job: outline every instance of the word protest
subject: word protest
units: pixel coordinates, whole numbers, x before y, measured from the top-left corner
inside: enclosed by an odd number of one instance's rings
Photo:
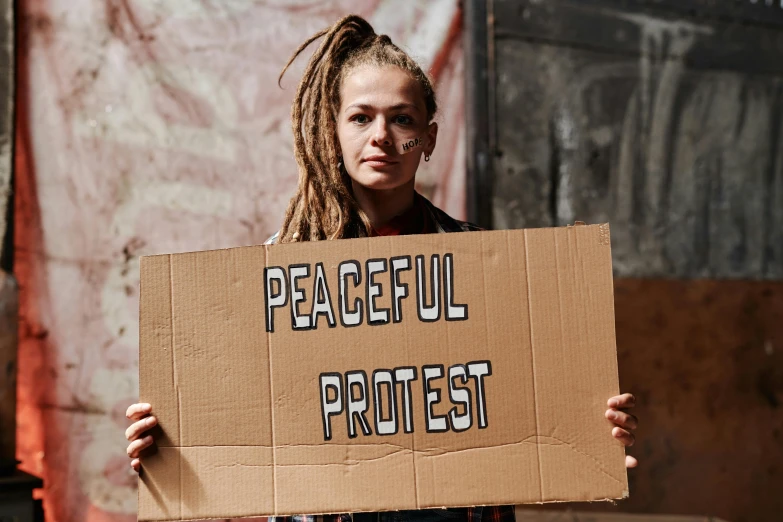
[[[419,374],[416,367],[400,367],[393,370],[381,369],[373,371],[370,382],[365,371],[359,370],[342,373],[322,373],[319,378],[324,440],[332,440],[332,417],[345,414],[348,438],[357,438],[359,431],[365,436],[373,435],[373,430],[366,416],[368,410],[373,409],[374,430],[377,435],[396,435],[402,425],[404,433],[413,433],[414,423],[412,383],[417,380]],[[446,372],[443,365],[424,365],[421,370],[424,403],[422,407],[426,432],[433,433],[450,431],[461,432],[470,429],[476,420],[479,429],[488,428],[484,377],[492,375],[491,364],[488,360],[450,366]],[[441,379],[447,375],[447,394],[453,406],[446,415],[435,415],[433,407],[441,402],[442,389],[434,382]],[[474,381],[474,393],[466,386],[470,378]],[[401,398],[398,402],[398,387]]]

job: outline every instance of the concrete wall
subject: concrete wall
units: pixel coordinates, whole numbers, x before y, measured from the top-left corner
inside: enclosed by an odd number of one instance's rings
[[[493,67],[496,109],[493,182],[493,224],[499,229],[571,223],[575,220],[612,223],[615,268],[618,275],[783,279],[783,95],[783,26],[717,18],[708,6],[690,13],[659,6],[660,2],[627,2],[553,0],[549,2],[496,0],[495,10]],[[775,4],[769,21],[783,20],[783,10]]]
[[[779,520],[783,503],[783,352],[783,157],[783,8],[738,2],[558,0],[495,0],[491,21],[487,95],[493,116],[487,133],[490,158],[491,220],[497,229],[560,225],[578,220],[611,223],[616,279],[617,333],[621,387],[638,395],[639,443],[628,452],[640,458],[640,468],[630,471],[631,498],[614,506],[558,506],[542,508],[716,516],[734,522]],[[469,81],[482,82],[474,70]]]
[[[12,248],[12,242],[10,222],[12,211],[11,200],[12,174],[12,154],[14,139],[13,115],[14,75],[15,62],[14,57],[14,12],[12,0],[0,0],[0,270],[11,272]]]
[[[10,207],[13,130],[13,71],[14,67],[13,54],[13,6],[11,0],[0,0],[0,426],[6,427],[0,430],[0,467],[6,467],[13,463],[15,442],[16,362],[16,344],[17,340],[15,319],[18,312],[18,289],[15,281],[9,274],[11,268],[10,233],[8,219]]]

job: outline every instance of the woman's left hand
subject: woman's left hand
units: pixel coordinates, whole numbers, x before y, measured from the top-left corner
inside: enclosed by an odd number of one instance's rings
[[[637,429],[638,423],[638,419],[633,415],[626,411],[635,406],[635,397],[631,394],[626,393],[621,395],[610,398],[607,403],[609,407],[605,414],[606,418],[616,425],[612,428],[612,436],[621,442],[624,446],[629,447],[633,445],[635,441],[635,437],[631,430]],[[633,456],[626,455],[626,468],[633,468],[637,466],[638,462]]]

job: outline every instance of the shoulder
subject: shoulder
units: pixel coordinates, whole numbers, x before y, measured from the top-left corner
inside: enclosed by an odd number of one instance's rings
[[[418,195],[427,210],[429,211],[439,233],[474,231],[480,231],[484,229],[472,223],[455,219],[429,201],[426,197]]]
[[[279,236],[279,232],[280,231],[276,232],[262,244],[266,245],[269,245],[276,244]]]
[[[429,213],[434,223],[438,233],[462,232],[473,231],[479,231],[486,230],[477,225],[469,222],[455,219],[429,201],[427,198],[417,193],[417,196]],[[277,231],[262,244],[271,245],[278,243],[279,231]]]

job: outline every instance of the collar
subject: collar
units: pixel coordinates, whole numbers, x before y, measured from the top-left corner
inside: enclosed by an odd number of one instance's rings
[[[413,205],[403,213],[393,218],[386,224],[371,231],[372,237],[422,234],[438,232],[437,223],[427,205],[426,199],[415,191]]]

